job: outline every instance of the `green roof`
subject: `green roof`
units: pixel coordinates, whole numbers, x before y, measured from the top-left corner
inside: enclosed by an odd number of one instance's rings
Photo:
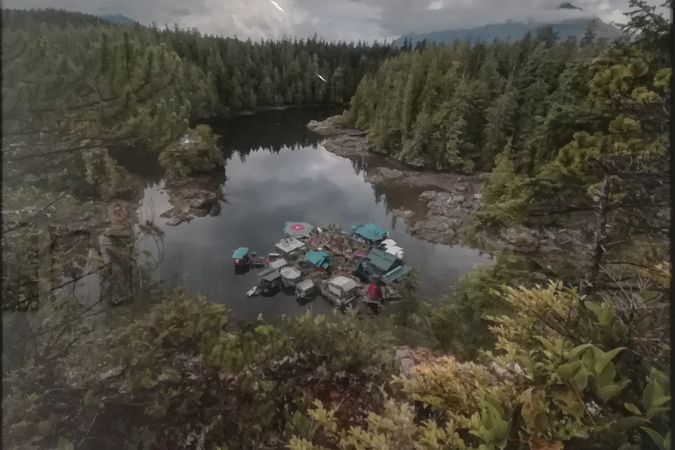
[[[241,259],[245,258],[248,254],[249,253],[249,249],[245,247],[239,247],[233,252],[232,257],[234,259]]]
[[[357,225],[352,228],[352,232],[365,239],[371,241],[377,241],[381,240],[385,238],[387,234],[386,230],[376,225],[371,223],[367,224]]]
[[[325,252],[317,251],[311,251],[305,254],[305,260],[311,264],[317,267],[327,268],[329,265],[329,254]]]
[[[385,282],[385,283],[389,283],[400,279],[406,275],[411,271],[411,267],[406,265],[402,265],[390,271],[383,276],[382,276],[381,280]]]
[[[384,272],[389,272],[399,259],[395,256],[388,253],[381,249],[376,248],[370,251],[368,255],[368,259],[370,263],[378,269]]]

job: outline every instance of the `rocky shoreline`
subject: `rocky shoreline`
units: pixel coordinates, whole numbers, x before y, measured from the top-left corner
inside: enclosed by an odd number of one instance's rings
[[[405,220],[412,234],[428,242],[453,245],[459,242],[460,230],[475,211],[479,208],[482,198],[480,192],[489,174],[480,174],[468,176],[412,169],[392,160],[393,167],[377,167],[367,171],[366,180],[375,185],[389,184],[404,185],[424,190],[417,200],[426,206],[426,214],[421,217],[413,211],[405,209],[395,209],[393,214]],[[326,150],[343,157],[368,155],[368,141],[365,132],[351,128],[342,128],[341,116],[333,116],[321,122],[312,121],[307,125],[309,129],[325,138],[321,143]]]
[[[450,245],[458,244],[462,239],[462,231],[469,223],[475,212],[480,208],[483,199],[481,191],[489,177],[489,173],[480,173],[469,176],[449,173],[441,173],[410,168],[392,160],[392,167],[376,167],[367,171],[366,180],[374,185],[397,184],[425,190],[419,195],[418,200],[425,205],[426,212],[421,216],[413,211],[405,209],[396,209],[392,211],[394,215],[403,219],[410,228],[411,234],[429,242]],[[514,226],[491,234],[483,233],[476,237],[479,246],[484,250],[491,252],[505,251],[526,254],[572,253],[577,254],[588,251],[587,239],[579,230],[567,229],[533,229],[520,226]],[[367,136],[364,131],[343,127],[342,116],[333,116],[323,121],[312,121],[307,124],[308,129],[324,137],[321,143],[325,149],[339,156],[354,157],[370,155]]]
[[[209,175],[202,175],[185,179],[173,180],[168,180],[164,187],[169,195],[169,202],[172,206],[172,208],[162,213],[159,217],[170,219],[165,223],[169,226],[176,226],[184,222],[190,222],[196,217],[204,217],[208,215],[217,216],[220,212],[221,202],[225,200],[221,188],[222,181],[216,177]]]

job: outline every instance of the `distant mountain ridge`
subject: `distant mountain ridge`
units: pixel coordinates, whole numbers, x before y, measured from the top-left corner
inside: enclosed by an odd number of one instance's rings
[[[98,16],[102,19],[108,22],[119,25],[134,25],[138,24],[138,22],[126,16],[119,14],[114,15],[104,15]]]
[[[563,2],[565,3],[560,4],[558,8],[559,9],[567,9],[578,10],[582,10],[582,8],[580,8],[568,2]]]
[[[554,32],[556,32],[561,40],[565,40],[570,37],[581,38],[592,23],[595,27],[596,37],[611,40],[621,37],[621,31],[615,26],[604,22],[596,17],[569,19],[554,23],[534,22],[509,22],[498,24],[490,24],[473,28],[441,30],[423,33],[411,33],[401,36],[392,43],[401,46],[406,38],[414,45],[423,40],[435,43],[446,44],[467,39],[473,42],[490,42],[496,39],[502,41],[508,40],[513,41],[522,39],[529,32],[533,32],[537,29],[546,26],[551,26]],[[582,9],[568,2],[560,4],[558,9],[583,11]]]

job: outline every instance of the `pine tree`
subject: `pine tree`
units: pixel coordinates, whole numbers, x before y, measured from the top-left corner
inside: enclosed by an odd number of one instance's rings
[[[486,125],[484,129],[484,143],[481,158],[481,165],[484,171],[491,169],[497,155],[503,151],[512,140],[515,129],[515,116],[518,108],[517,101],[517,94],[512,89],[499,96],[491,106],[487,108],[485,117],[486,121]]]
[[[589,21],[584,34],[580,42],[580,46],[583,48],[587,47],[593,44],[596,38],[597,22],[594,18],[593,20]]]

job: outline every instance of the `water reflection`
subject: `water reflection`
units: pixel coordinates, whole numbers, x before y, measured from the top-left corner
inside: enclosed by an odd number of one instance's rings
[[[339,108],[321,107],[308,107],[304,108],[291,108],[286,110],[262,112],[254,115],[245,115],[233,116],[226,119],[217,119],[208,123],[221,137],[221,146],[226,158],[237,150],[240,162],[245,162],[246,157],[252,152],[263,151],[277,153],[286,148],[297,149],[316,145],[320,139],[317,135],[308,132],[305,125],[313,119],[334,114],[339,112]]]

